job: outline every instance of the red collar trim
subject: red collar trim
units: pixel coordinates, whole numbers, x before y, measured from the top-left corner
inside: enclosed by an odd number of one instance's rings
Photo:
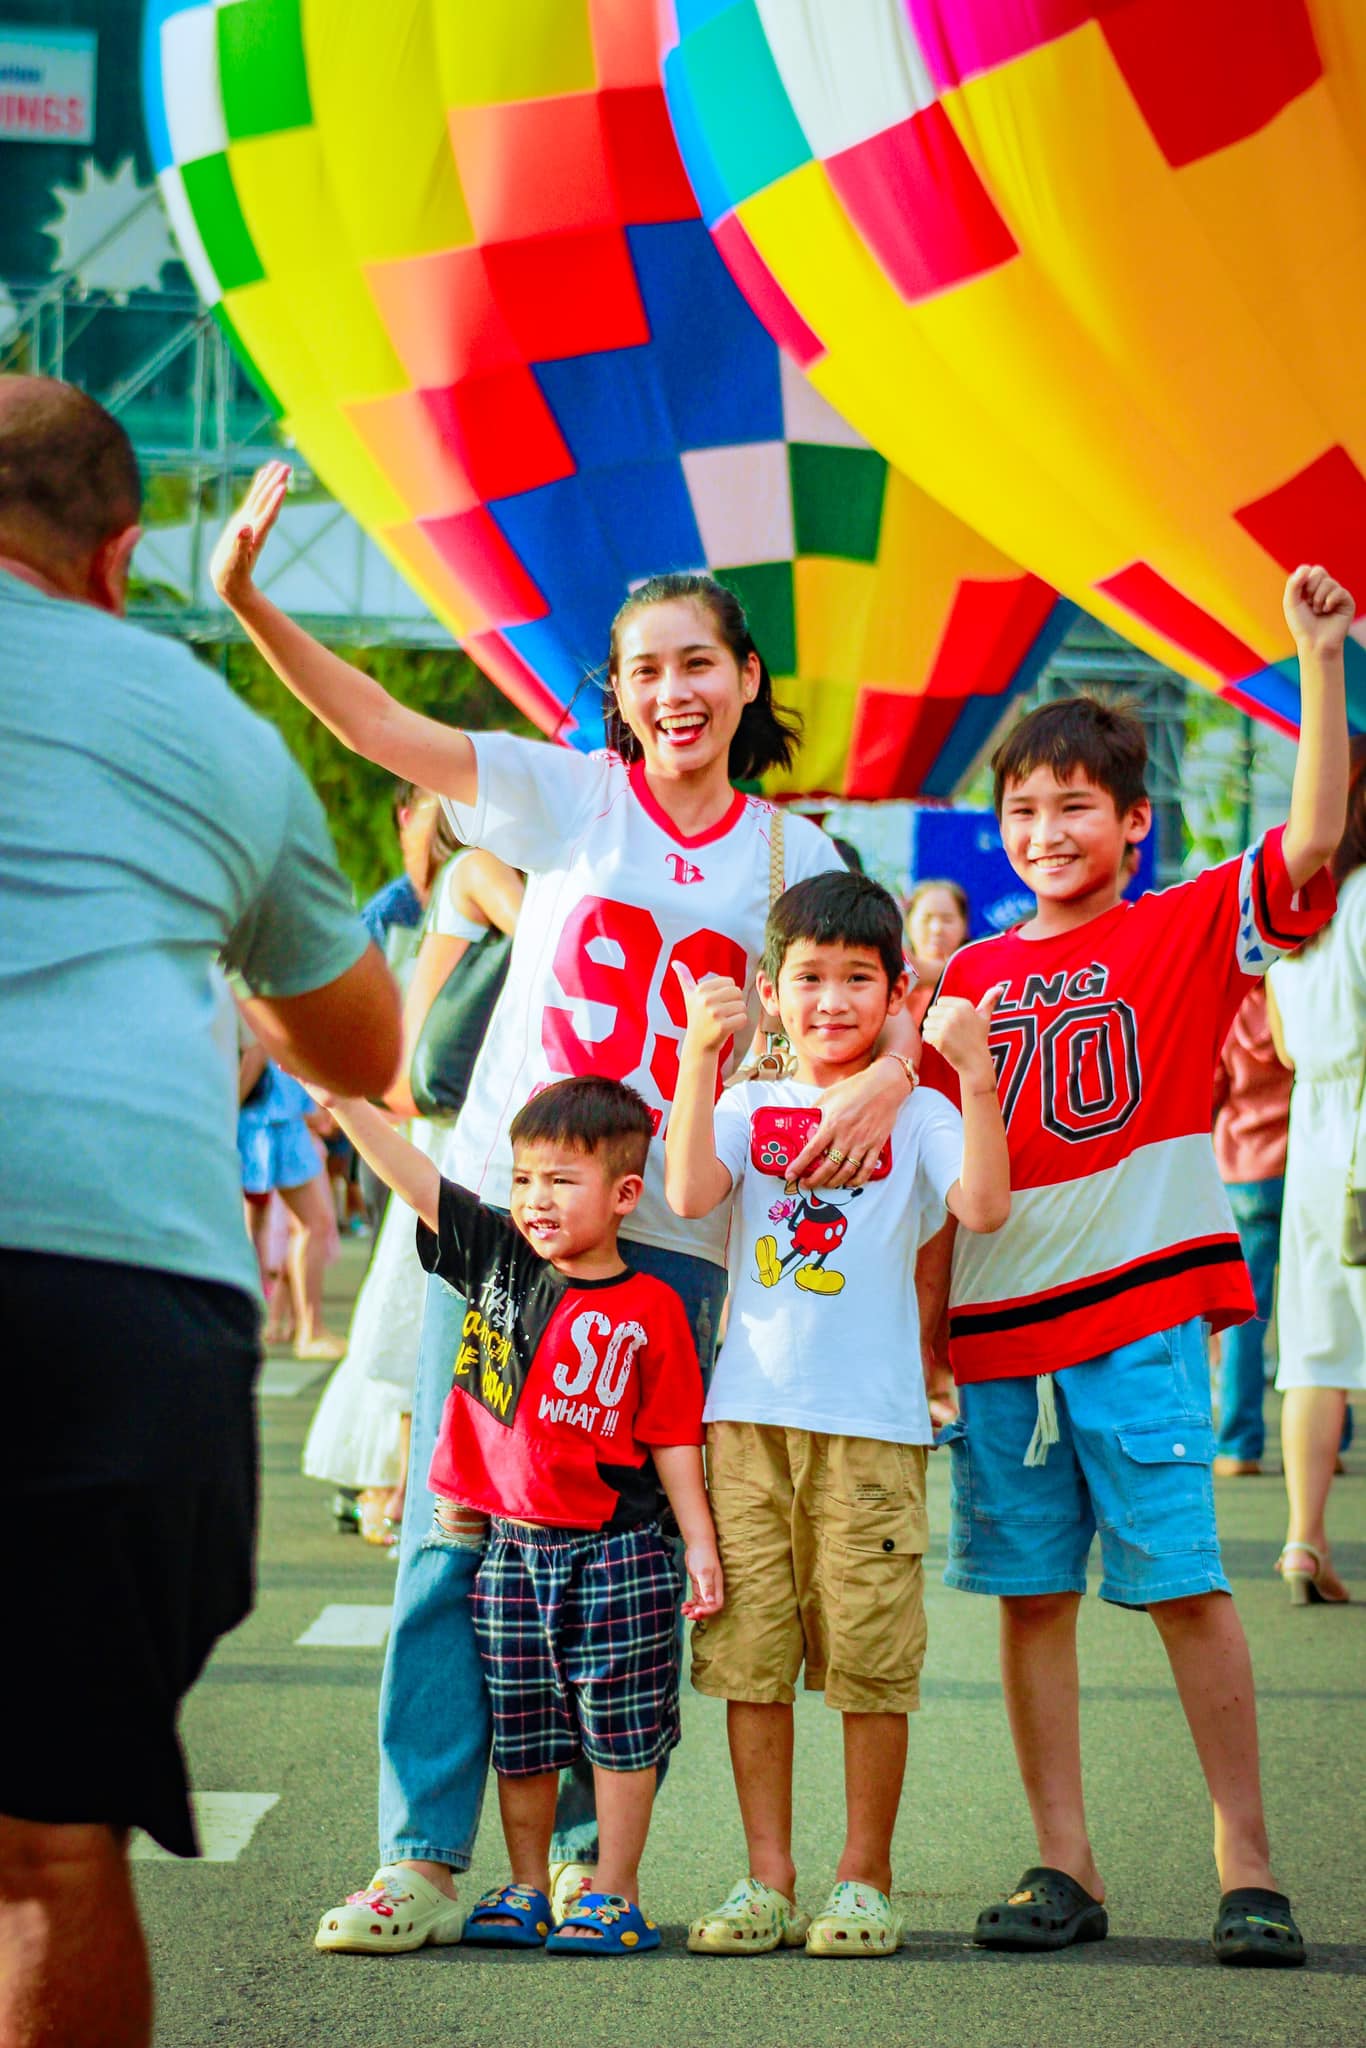
[[[658,802],[647,783],[643,762],[637,761],[630,765],[628,772],[630,786],[637,800],[656,825],[681,847],[694,848],[709,844],[724,836],[735,826],[743,812],[747,799],[742,791],[734,791],[731,805],[714,825],[695,835],[685,835]]]

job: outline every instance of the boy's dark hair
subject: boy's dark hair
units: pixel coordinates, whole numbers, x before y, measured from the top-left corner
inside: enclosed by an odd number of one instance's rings
[[[633,590],[620,607],[611,625],[607,674],[606,730],[609,746],[628,764],[640,758],[640,744],[622,716],[614,692],[619,667],[621,627],[632,615],[655,604],[681,600],[698,602],[709,612],[717,632],[740,668],[751,653],[758,655],[744,608],[733,591],[706,572],[687,571],[658,574]],[[759,689],[754,699],[745,706],[729,748],[728,773],[732,782],[754,781],[769,769],[790,767],[802,732],[801,716],[776,703],[771,676],[763,657],[759,655]]]
[[[653,1129],[652,1113],[640,1095],[626,1084],[600,1076],[588,1075],[558,1081],[534,1095],[513,1117],[509,1133],[512,1146],[566,1145],[585,1154],[600,1155],[610,1175],[643,1174]]]
[[[865,875],[839,870],[824,873],[790,886],[773,904],[766,924],[763,963],[765,974],[776,985],[782,965],[792,945],[802,942],[843,945],[874,950],[882,961],[890,989],[904,970],[901,917],[895,900],[884,887]]]
[[[1139,718],[1124,704],[1110,704],[1084,694],[1039,705],[1016,725],[992,757],[995,812],[1000,817],[1009,785],[1024,780],[1039,767],[1049,768],[1061,783],[1080,771],[1089,782],[1109,793],[1121,818],[1146,796],[1147,743]]]

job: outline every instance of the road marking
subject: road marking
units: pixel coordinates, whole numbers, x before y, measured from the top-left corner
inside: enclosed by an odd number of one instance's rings
[[[201,1792],[190,1795],[199,1836],[203,1861],[221,1863],[236,1861],[247,1846],[260,1820],[278,1803],[279,1793]],[[128,1852],[130,1859],[175,1863],[182,1862],[140,1831],[133,1836]]]
[[[295,1398],[329,1369],[327,1365],[316,1362],[292,1362],[284,1360],[268,1359],[263,1367],[257,1383],[259,1396],[266,1398]]]
[[[391,1605],[361,1605],[333,1604],[325,1607],[321,1614],[296,1641],[297,1646],[378,1648],[384,1645],[389,1631],[392,1613]]]

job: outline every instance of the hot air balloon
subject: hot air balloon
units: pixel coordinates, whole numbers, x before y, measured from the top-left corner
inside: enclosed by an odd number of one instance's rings
[[[663,59],[669,105],[704,215],[756,309],[797,351],[812,382],[885,455],[958,516],[1132,641],[1244,708],[1293,729],[1299,694],[1278,600],[1287,569],[1320,560],[1366,599],[1366,385],[1357,362],[1366,217],[1366,15],[1358,0],[840,0],[839,8],[787,7],[756,0],[678,0]],[[1348,644],[1349,701],[1355,725],[1366,726],[1366,652]]]
[[[150,0],[145,19],[145,104],[153,156],[179,244],[195,280],[317,474],[382,546],[489,676],[547,732],[584,749],[603,744],[601,694],[585,676],[603,657],[611,616],[632,584],[662,568],[710,566],[740,593],[783,696],[807,718],[801,758],[774,790],[881,796],[952,791],[1017,689],[1032,678],[1072,615],[1053,592],[902,477],[784,360],[716,253],[677,153],[659,79],[653,0],[248,0]]]

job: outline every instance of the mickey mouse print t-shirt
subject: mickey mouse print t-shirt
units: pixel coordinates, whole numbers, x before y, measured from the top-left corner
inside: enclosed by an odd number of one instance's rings
[[[958,1110],[933,1091],[917,1089],[901,1110],[871,1180],[862,1188],[813,1189],[787,1179],[785,1169],[819,1119],[820,1089],[797,1081],[753,1082],[723,1093],[714,1112],[715,1150],[732,1178],[728,1327],[705,1408],[705,1421],[735,1420],[916,1445],[932,1441],[921,1359],[915,1269],[918,1247],[947,1221],[946,1195],[962,1170],[962,1125]]]
[[[618,1531],[653,1520],[664,1511],[665,1500],[649,1455],[650,1446],[701,1444],[702,1377],[685,1311],[672,1287],[632,1270],[596,1282],[568,1278],[535,1253],[509,1219],[484,1207],[468,1190],[442,1179],[437,1232],[418,1224],[418,1250],[424,1266],[465,1296],[467,1308],[429,1478],[433,1492],[488,1513],[560,1528]]]

